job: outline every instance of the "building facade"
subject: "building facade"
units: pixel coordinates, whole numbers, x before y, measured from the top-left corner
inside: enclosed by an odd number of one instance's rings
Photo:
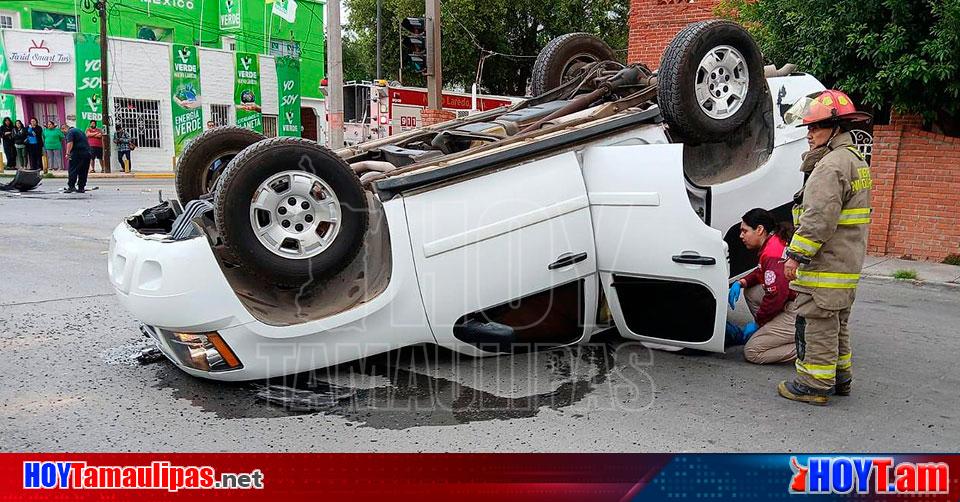
[[[257,125],[267,135],[287,134],[299,128],[303,137],[325,141],[325,109],[321,85],[324,75],[324,45],[323,4],[313,0],[177,0],[110,0],[107,13],[110,112],[114,123],[124,125],[139,141],[134,164],[139,170],[169,171],[185,141],[181,132],[185,110],[171,109],[171,102],[182,103],[171,91],[171,77],[177,87],[172,50],[189,46],[197,62],[200,77],[186,89],[192,97],[196,86],[203,91],[197,100],[204,124],[211,119],[218,125],[235,124],[249,114],[236,96],[240,79],[236,67],[241,60],[259,62],[258,112],[263,118]],[[31,117],[86,125],[91,117],[99,117],[103,104],[93,103],[101,96],[91,88],[99,87],[99,21],[95,12],[85,11],[82,1],[40,0],[0,4],[0,41],[3,53],[0,69],[0,109],[26,122]],[[278,105],[277,58],[296,66],[295,100],[291,100],[289,80],[283,114]],[[284,122],[283,118],[295,120],[295,125]],[[301,104],[291,111],[290,102]]]
[[[133,168],[138,171],[171,171],[175,165],[176,149],[175,115],[172,71],[175,61],[174,44],[139,39],[111,38],[108,44],[110,91],[109,109],[114,125],[122,125],[137,141],[138,147],[133,154]],[[82,95],[89,78],[82,75],[85,66],[82,54],[78,54],[77,34],[71,32],[4,29],[0,34],[8,73],[8,85],[0,93],[15,97],[15,116],[25,122],[34,117],[43,122],[78,124],[82,128],[86,128],[91,117],[86,111],[89,98]],[[203,127],[209,119],[220,125],[237,124],[236,86],[237,54],[231,51],[212,48],[197,48],[199,104]],[[277,57],[255,54],[259,68],[260,108],[263,132],[269,136],[282,134],[283,122],[278,85]],[[325,111],[320,100],[303,98],[300,105],[301,117],[312,115],[322,117]],[[304,119],[302,136],[321,140],[315,120],[312,129]]]
[[[109,37],[138,39],[276,56],[292,56],[301,59],[301,89],[304,97],[322,99],[320,84],[325,72],[324,3],[313,0],[295,0],[292,14],[285,17],[273,13],[274,0],[109,0],[107,29]],[[99,34],[99,22],[95,13],[83,11],[83,0],[37,0],[28,2],[0,2],[0,29],[22,29],[49,30]],[[278,0],[285,6],[290,0]]]

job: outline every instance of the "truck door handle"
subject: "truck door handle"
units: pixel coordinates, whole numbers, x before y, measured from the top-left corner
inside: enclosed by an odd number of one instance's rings
[[[588,257],[586,251],[578,254],[565,254],[560,257],[554,262],[548,265],[548,270],[553,270],[569,266],[584,260]]]
[[[680,255],[673,255],[672,260],[677,263],[700,265],[715,265],[717,260],[713,257],[690,254],[682,254]]]

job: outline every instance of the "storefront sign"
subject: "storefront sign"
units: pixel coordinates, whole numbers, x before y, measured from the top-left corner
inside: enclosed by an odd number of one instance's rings
[[[84,129],[90,120],[102,121],[101,78],[101,69],[100,48],[98,36],[90,34],[77,34],[75,43],[76,63],[76,115]]]
[[[24,51],[17,51],[9,53],[11,62],[22,62],[27,63],[36,68],[48,68],[57,63],[68,63],[72,60],[69,53],[53,53],[46,45],[46,40],[31,40],[32,46]]]
[[[179,156],[185,147],[201,132],[203,127],[201,101],[198,51],[195,46],[190,45],[172,44],[171,92],[172,112],[175,149],[175,155]]]
[[[221,30],[241,30],[241,5],[240,0],[219,0],[219,25]]]
[[[141,0],[145,3],[155,6],[168,7],[181,10],[186,10],[193,11],[196,5],[193,0]]]
[[[276,62],[279,102],[279,118],[280,124],[278,132],[278,136],[288,136],[301,137],[301,123],[300,108],[301,104],[300,85],[300,63],[298,59],[287,57],[277,57]]]
[[[235,60],[235,94],[236,118],[238,126],[254,130],[263,133],[261,109],[260,78],[258,58],[257,54],[237,52]]]
[[[3,36],[0,36],[0,90],[7,90],[12,89],[12,85],[9,70],[7,66],[4,48]],[[0,121],[5,117],[9,117],[13,120],[16,120],[15,97],[11,95],[0,93]]]

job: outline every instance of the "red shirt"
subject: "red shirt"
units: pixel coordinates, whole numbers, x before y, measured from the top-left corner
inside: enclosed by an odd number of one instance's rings
[[[88,141],[90,147],[99,148],[103,147],[101,138],[102,132],[100,129],[91,127],[86,130]],[[90,134],[93,133],[93,136]]]
[[[747,288],[759,284],[763,285],[765,293],[761,303],[755,314],[755,320],[759,326],[763,326],[783,311],[786,302],[796,297],[796,293],[789,289],[789,283],[784,274],[783,254],[787,244],[777,235],[771,235],[767,240],[760,251],[759,266],[756,270],[744,278]]]

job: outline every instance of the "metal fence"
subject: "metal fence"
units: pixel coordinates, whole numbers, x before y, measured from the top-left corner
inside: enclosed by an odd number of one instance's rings
[[[277,137],[277,129],[278,125],[277,120],[277,116],[273,115],[262,115],[263,123],[263,132],[266,137]]]
[[[126,131],[131,135],[131,139],[135,140],[138,147],[161,148],[161,133],[159,108],[161,102],[154,100],[148,100],[117,97],[114,101],[115,123],[123,126]]]
[[[230,105],[211,104],[211,119],[216,126],[224,126],[230,124]]]

